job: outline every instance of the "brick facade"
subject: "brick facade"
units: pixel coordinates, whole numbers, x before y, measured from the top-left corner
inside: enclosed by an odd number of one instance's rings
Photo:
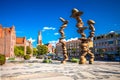
[[[9,28],[3,28],[1,24],[0,26],[0,54],[5,54],[6,57],[13,57],[14,55],[14,46],[16,43],[16,38],[15,27],[13,26]]]
[[[48,53],[55,53],[53,45],[50,43],[46,44],[44,45],[46,45],[48,49]]]
[[[26,54],[26,48],[27,44],[26,46],[27,40],[26,42],[26,37],[17,37],[16,40],[16,46],[23,46],[24,48],[24,54]]]
[[[5,54],[6,57],[14,57],[15,56],[14,53],[14,46],[24,46],[24,54],[26,54],[26,46],[30,46],[32,50],[32,43],[27,41],[25,37],[17,37],[16,39],[16,36],[15,27],[13,26],[9,28],[4,27],[3,28],[1,24],[0,27],[0,54]]]

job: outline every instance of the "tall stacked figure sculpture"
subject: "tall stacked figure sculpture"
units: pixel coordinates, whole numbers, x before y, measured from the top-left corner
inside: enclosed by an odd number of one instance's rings
[[[65,37],[64,31],[63,31],[66,26],[67,26],[68,22],[68,21],[64,19],[61,17],[60,16],[60,20],[63,22],[62,26],[61,26],[59,31],[61,35],[61,39],[60,37],[59,42],[62,44],[63,54],[64,57],[62,62],[60,63],[64,63],[62,64],[66,63],[66,62],[68,59],[67,50],[66,46],[66,42],[64,41],[63,41]]]
[[[86,34],[84,32],[85,29],[87,29],[87,27],[84,27],[84,24],[81,18],[81,15],[84,13],[80,11],[75,8],[72,10],[72,14],[71,17],[76,19],[77,23],[76,26],[78,29],[78,31],[77,32],[81,34],[81,38],[78,39],[81,40],[81,46],[80,44],[81,50],[80,62],[78,63],[83,64],[87,63],[86,62],[86,58],[85,57],[88,53],[90,56],[89,64],[92,64],[94,60],[94,55],[89,48],[89,42],[93,40],[92,39],[94,36],[95,30],[94,26],[95,22],[92,20],[88,20],[87,23],[89,25],[90,35],[89,34],[88,38],[86,38]]]

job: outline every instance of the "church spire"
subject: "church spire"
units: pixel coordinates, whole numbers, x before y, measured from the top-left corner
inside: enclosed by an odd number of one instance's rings
[[[38,34],[38,45],[42,45],[42,38],[41,31],[39,31]]]

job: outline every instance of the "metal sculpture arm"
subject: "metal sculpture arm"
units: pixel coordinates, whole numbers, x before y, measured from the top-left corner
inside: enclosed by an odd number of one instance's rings
[[[59,31],[61,35],[61,39],[60,37],[59,41],[62,45],[63,53],[64,58],[62,62],[63,63],[67,62],[65,61],[68,60],[67,50],[66,46],[66,42],[63,41],[63,40],[65,37],[63,29],[64,31],[64,27],[65,29],[68,23],[68,21],[64,19],[61,17],[60,16],[60,20],[63,22],[62,26],[61,26]]]
[[[84,38],[86,37],[86,33],[85,35],[84,30],[88,27],[83,27],[84,24],[81,18],[79,17],[84,13],[80,11],[75,8],[72,10],[72,14],[71,17],[75,18],[77,22],[76,27],[79,28],[78,31],[78,33],[80,33],[83,39]]]
[[[89,34],[88,39],[92,40],[93,36],[94,38],[95,30],[94,26],[95,22],[92,20],[88,20],[88,22],[87,22],[89,26],[89,30],[91,30],[90,32],[90,36]]]
[[[61,26],[59,31],[61,35],[61,38],[65,38],[64,31],[63,31],[66,26],[67,26],[68,22],[68,21],[61,17],[60,16],[60,20],[63,22],[62,26]]]

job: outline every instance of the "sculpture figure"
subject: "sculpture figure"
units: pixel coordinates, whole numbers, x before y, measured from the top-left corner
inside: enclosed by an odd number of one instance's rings
[[[76,19],[77,21],[76,28],[77,26],[78,30],[77,32],[81,34],[81,38],[78,39],[81,40],[81,46],[80,44],[81,50],[80,62],[78,63],[83,64],[87,63],[86,62],[86,58],[84,57],[88,54],[89,54],[91,58],[90,57],[89,64],[92,64],[94,60],[94,55],[89,48],[89,42],[93,40],[92,39],[94,36],[95,30],[94,26],[95,22],[92,20],[88,20],[88,22],[87,22],[89,26],[90,34],[87,39],[86,36],[84,32],[85,29],[87,29],[87,27],[84,27],[84,24],[81,18],[81,15],[84,13],[80,11],[75,8],[72,10],[72,14],[71,17]]]
[[[61,17],[60,16],[60,20],[63,22],[62,26],[61,26],[59,31],[61,35],[61,39],[60,37],[59,41],[62,45],[63,53],[63,57],[64,55],[63,61],[60,62],[64,64],[68,59],[67,50],[66,46],[66,42],[62,40],[66,37],[65,36],[64,31],[63,31],[67,25],[68,23],[68,21],[64,19]]]

